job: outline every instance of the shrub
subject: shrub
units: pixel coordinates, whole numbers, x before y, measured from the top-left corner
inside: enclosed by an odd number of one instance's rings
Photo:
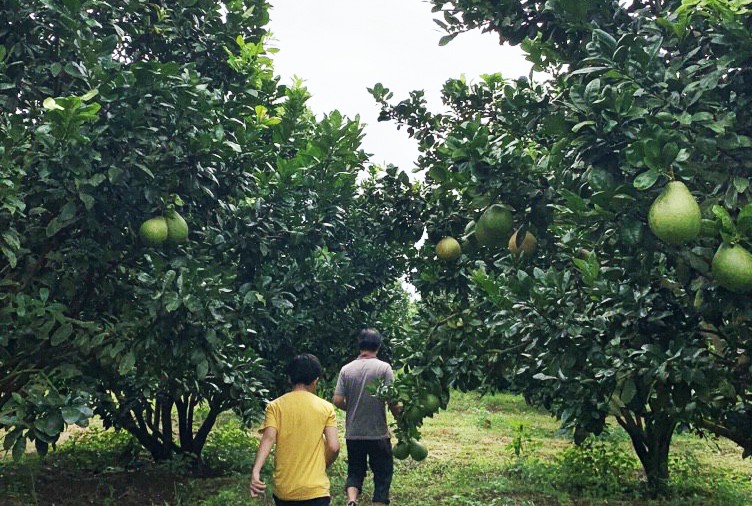
[[[613,441],[591,436],[580,445],[567,448],[557,457],[556,464],[552,469],[557,487],[577,494],[587,491],[588,495],[601,496],[606,496],[620,493],[634,484],[638,463],[630,453]]]
[[[59,446],[56,457],[72,463],[82,471],[98,472],[108,468],[117,467],[130,467],[135,464],[143,448],[137,440],[129,433],[124,431],[104,430],[100,428],[93,427],[84,431],[75,433]]]
[[[259,439],[235,423],[228,423],[213,430],[209,436],[203,451],[203,460],[206,465],[213,470],[228,473],[246,473],[251,470],[259,444]]]

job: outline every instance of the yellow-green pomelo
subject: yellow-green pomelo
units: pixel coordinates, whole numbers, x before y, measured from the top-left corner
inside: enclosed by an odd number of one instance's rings
[[[171,243],[181,243],[187,241],[189,232],[187,223],[186,222],[181,215],[174,210],[170,210],[165,214],[165,218],[168,230],[168,238]]]
[[[526,233],[521,245],[517,247],[517,235],[518,231],[516,231],[509,240],[508,247],[511,253],[516,256],[523,252],[527,256],[532,256],[537,247],[537,240],[533,234],[529,232]]]
[[[428,455],[428,450],[425,446],[420,443],[416,441],[412,441],[410,445],[409,451],[410,455],[414,460],[419,462],[424,460]]]
[[[160,217],[151,218],[142,223],[139,230],[139,234],[141,238],[146,244],[154,246],[161,244],[168,238],[168,227],[165,218],[160,216]]]
[[[461,256],[461,247],[458,241],[452,237],[445,237],[440,240],[436,247],[436,254],[438,258],[444,261],[451,261],[455,260]]]
[[[428,413],[434,413],[439,410],[441,403],[440,399],[436,394],[429,393],[424,396],[423,401],[423,406]]]
[[[696,238],[699,234],[701,227],[701,211],[699,206],[684,183],[679,181],[671,181],[651,205],[648,216],[648,224],[654,235],[666,243],[676,245],[688,242]]]
[[[712,261],[712,273],[714,278],[719,285],[731,291],[738,293],[744,293],[752,290],[752,254],[741,246],[737,245],[733,246],[729,246],[722,244],[717,251]]]
[[[475,236],[481,246],[492,246],[502,244],[508,237],[513,225],[513,220],[512,213],[505,207],[499,204],[495,204],[488,207],[481,216],[475,226]]]
[[[399,441],[394,447],[392,451],[394,459],[402,460],[406,459],[410,454],[410,445],[403,441]]]

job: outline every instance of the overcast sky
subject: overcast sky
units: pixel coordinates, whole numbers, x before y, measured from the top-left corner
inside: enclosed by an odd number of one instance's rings
[[[351,118],[358,114],[367,125],[363,149],[372,154],[372,162],[383,165],[390,162],[409,171],[417,158],[417,148],[404,131],[398,131],[393,123],[377,123],[378,107],[366,89],[379,81],[393,91],[397,100],[405,99],[409,91],[424,88],[432,110],[441,110],[440,91],[445,80],[465,75],[468,80],[476,81],[481,74],[501,72],[504,77],[515,78],[529,73],[530,66],[518,48],[502,47],[494,34],[469,33],[460,35],[447,46],[439,47],[438,42],[443,33],[435,23],[430,4],[420,0],[271,0],[272,6],[270,28],[274,38],[273,45],[281,50],[275,56],[275,68],[285,84],[291,83],[294,75],[303,78],[312,96],[309,105],[317,115],[337,109]]]

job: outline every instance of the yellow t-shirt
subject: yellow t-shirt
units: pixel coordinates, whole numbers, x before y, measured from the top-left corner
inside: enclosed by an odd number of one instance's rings
[[[293,391],[274,400],[267,406],[263,428],[274,427],[277,431],[274,479],[275,495],[280,499],[290,501],[300,501],[330,496],[330,483],[326,473],[324,427],[336,427],[336,412],[332,404],[307,391]]]

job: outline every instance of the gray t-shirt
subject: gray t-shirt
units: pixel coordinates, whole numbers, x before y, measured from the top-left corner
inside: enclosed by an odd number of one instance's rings
[[[378,379],[382,379],[385,383],[390,383],[394,380],[393,372],[389,364],[376,358],[359,358],[345,365],[341,370],[334,394],[342,396],[346,399],[346,439],[361,440],[371,440],[389,438],[390,436],[386,420],[386,414],[385,403],[372,395],[368,390],[368,385]]]

